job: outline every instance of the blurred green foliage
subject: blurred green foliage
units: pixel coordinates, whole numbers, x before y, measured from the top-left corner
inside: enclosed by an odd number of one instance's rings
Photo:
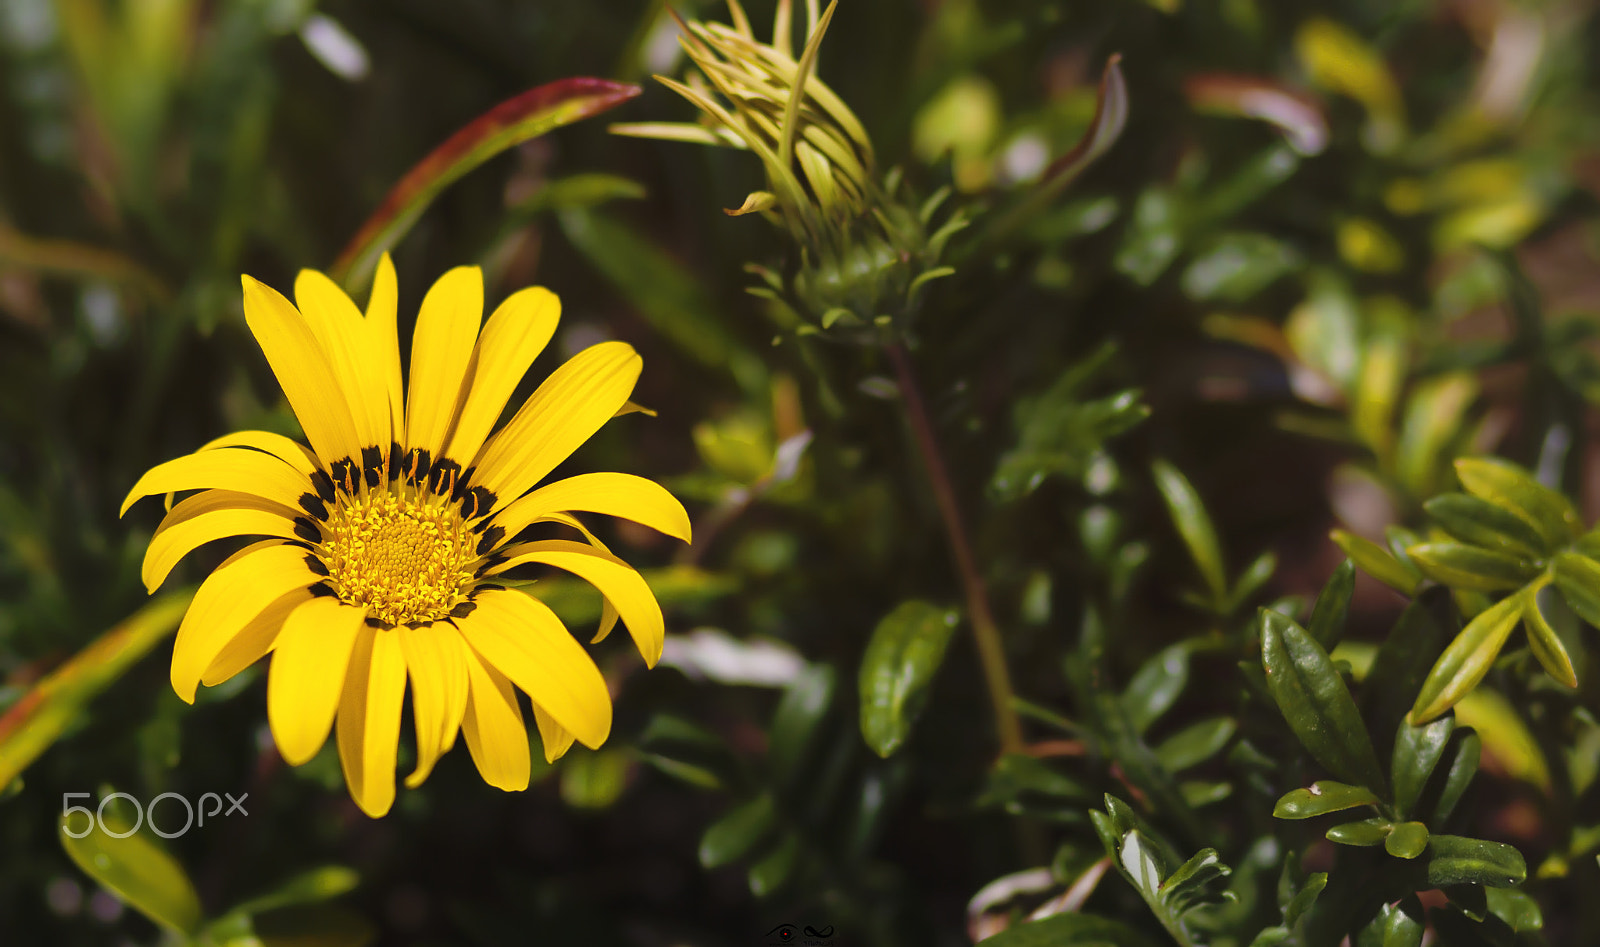
[[[8,943],[757,945],[780,923],[834,929],[839,944],[1340,944],[1576,944],[1600,941],[1600,651],[1600,501],[1592,490],[1600,384],[1595,21],[1589,0],[847,3],[834,10],[813,62],[872,142],[848,203],[829,202],[831,257],[760,217],[775,165],[731,148],[616,136],[587,120],[504,151],[441,192],[395,248],[404,315],[447,267],[482,264],[491,302],[535,281],[561,294],[566,316],[549,361],[607,336],[631,341],[646,357],[636,401],[657,413],[618,418],[567,466],[657,477],[691,506],[696,542],[683,554],[625,527],[601,533],[639,562],[669,615],[667,657],[648,674],[614,641],[596,650],[618,703],[611,743],[539,770],[525,794],[486,789],[459,751],[377,823],[353,808],[332,750],[289,770],[267,736],[259,668],[184,704],[174,696],[138,568],[156,513],[115,514],[139,472],[232,429],[297,431],[241,318],[239,273],[287,288],[299,267],[329,268],[405,172],[490,107],[537,85],[581,75],[644,83],[645,92],[601,121],[696,123],[695,109],[647,77],[687,75],[666,4],[389,0],[5,0],[0,22],[0,762],[26,771],[0,790],[0,930]],[[164,794],[249,793],[249,812],[165,839],[116,802],[81,839],[63,794],[144,802]],[[774,3],[684,2],[676,12],[770,37]],[[579,629],[602,609],[578,583],[542,579],[533,590]],[[833,119],[762,90],[748,109],[802,135]],[[824,201],[825,176],[812,155],[784,199]],[[798,3],[787,28],[797,55],[820,9]],[[173,579],[192,582],[231,550],[207,548]]]

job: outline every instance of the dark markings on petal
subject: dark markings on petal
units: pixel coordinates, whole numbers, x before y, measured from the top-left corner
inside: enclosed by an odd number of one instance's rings
[[[317,519],[323,521],[327,521],[327,508],[321,499],[312,493],[305,493],[299,499],[299,505],[306,512]]]
[[[415,484],[420,484],[426,481],[432,466],[431,453],[426,449],[418,448],[411,451],[411,463],[408,472],[408,479]]]
[[[398,442],[392,442],[389,449],[387,468],[387,476],[391,482],[399,478],[402,473],[403,450]]]
[[[306,554],[305,561],[308,569],[315,574],[326,577],[330,574],[327,566],[316,554]]]
[[[429,485],[431,492],[437,495],[453,494],[455,485],[459,482],[461,467],[459,463],[449,458],[441,458],[432,467],[429,477]]]
[[[414,621],[412,622],[406,622],[405,627],[413,630],[428,627],[434,623],[431,621]]]
[[[482,576],[486,574],[491,570],[508,561],[508,557],[501,555],[495,555],[487,558],[479,567],[474,576]]]
[[[313,544],[318,543],[322,540],[321,532],[311,520],[305,517],[296,517],[294,531],[295,535]]]
[[[479,593],[486,591],[506,591],[506,586],[490,583],[476,586],[469,594],[474,596]]]
[[[337,594],[328,582],[323,581],[312,585],[309,590],[313,597],[337,597]]]
[[[370,615],[364,619],[365,626],[382,630],[393,630],[394,625],[384,620]]]
[[[318,495],[324,503],[332,503],[336,496],[333,482],[328,473],[318,469],[311,476],[311,480]]]
[[[468,600],[458,604],[453,608],[449,614],[449,618],[459,619],[464,618],[471,614],[478,606],[475,602]]]
[[[468,519],[484,516],[491,510],[497,501],[496,495],[484,486],[475,486],[470,489],[463,500],[463,515]]]
[[[307,550],[308,552],[312,551],[313,544],[310,544],[298,539],[286,539],[284,545],[292,546]]]
[[[369,488],[376,488],[383,474],[384,453],[377,445],[362,448],[362,461],[363,473],[366,484]]]
[[[491,527],[483,532],[476,547],[476,553],[481,556],[486,554],[498,546],[504,538],[506,531],[503,526],[496,525]]]
[[[462,473],[458,481],[452,498],[458,501],[463,499],[470,491],[468,486],[476,472],[476,466],[465,469]]]
[[[353,459],[347,457],[336,462],[332,465],[331,472],[333,482],[344,489],[347,495],[355,495],[360,479],[360,472],[359,468]]]

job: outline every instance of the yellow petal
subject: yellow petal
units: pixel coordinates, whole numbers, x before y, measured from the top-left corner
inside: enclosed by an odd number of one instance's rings
[[[301,511],[243,493],[223,490],[208,490],[180,501],[163,519],[149,545],[143,562],[142,578],[148,592],[152,593],[162,584],[179,561],[192,550],[208,542],[233,536],[256,535],[295,539],[296,517],[301,516]]]
[[[297,606],[311,598],[310,589],[297,589],[280,597],[253,619],[225,646],[207,668],[201,678],[201,683],[207,686],[214,686],[230,679],[271,652],[285,620]]]
[[[573,516],[565,513],[549,513],[535,522],[556,522],[574,529],[581,533],[590,544],[596,547],[606,554],[611,555],[609,548]],[[590,639],[590,643],[598,643],[605,640],[618,622],[620,615],[613,603],[602,595],[602,613],[596,634]]]
[[[439,460],[458,409],[463,386],[482,318],[483,290],[481,269],[474,267],[457,267],[444,274],[430,289],[422,302],[413,338],[410,379],[406,402],[406,446],[428,450],[434,461]]]
[[[468,682],[464,643],[458,630],[448,623],[438,622],[415,627],[397,627],[394,633],[398,635],[410,677],[413,700],[413,714],[418,756],[415,770],[406,780],[406,786],[416,788],[426,779],[439,757],[453,742],[455,734],[460,728],[468,697]]]
[[[462,723],[462,730],[470,755],[486,783],[505,791],[520,791],[528,788],[531,772],[531,759],[527,734],[515,694],[505,676],[486,664],[469,647],[465,652],[469,681],[469,699]]]
[[[404,431],[404,399],[397,322],[397,279],[390,255],[386,252],[380,258],[367,308],[366,323],[370,346],[380,366],[387,393],[393,432]]]
[[[497,504],[511,501],[530,489],[598,430],[626,402],[642,369],[642,360],[627,343],[612,341],[591,346],[562,365],[532,394],[510,422],[484,446],[474,465],[478,468],[473,480],[496,494]]]
[[[367,608],[351,606],[332,596],[317,596],[303,602],[289,614],[277,636],[268,681],[268,715],[273,737],[284,760],[297,767],[313,758],[326,740],[338,709],[353,645],[364,624]]]
[[[592,584],[616,607],[647,664],[652,667],[659,660],[664,642],[664,618],[655,596],[638,572],[621,560],[582,543],[560,540],[550,540],[510,546],[502,552],[509,557],[492,571],[499,572],[529,562],[543,563],[575,574]]]
[[[197,452],[227,447],[247,447],[266,452],[280,459],[308,477],[321,468],[314,453],[300,443],[282,435],[270,432],[249,430],[231,433],[215,439],[202,446]]]
[[[395,771],[406,678],[406,663],[395,631],[363,626],[352,651],[337,719],[338,744],[342,768],[353,799],[368,816],[378,819],[388,812],[395,798]]]
[[[468,644],[484,661],[505,675],[587,747],[598,747],[610,733],[612,709],[605,682],[594,662],[548,607],[520,591],[481,590],[475,598],[476,608],[464,618],[454,619]]]
[[[327,355],[306,320],[280,293],[248,276],[243,277],[245,319],[264,353],[308,439],[326,467],[346,457],[359,458],[362,443]]]
[[[659,484],[641,477],[622,473],[602,472],[584,474],[547,484],[511,503],[495,516],[494,523],[504,527],[507,537],[514,536],[527,526],[553,512],[580,511],[616,516],[636,522],[683,541],[691,541],[691,527],[689,518],[682,504]]]
[[[474,458],[503,410],[507,400],[554,333],[560,314],[560,303],[555,294],[542,287],[530,287],[513,294],[498,307],[485,324],[474,351],[465,386],[465,400],[445,455],[465,465]]]
[[[291,591],[308,587],[321,579],[307,567],[305,550],[297,545],[262,545],[218,567],[199,588],[177,632],[170,672],[171,683],[179,697],[191,704],[201,676],[226,645],[243,629],[276,600]]]
[[[573,734],[562,727],[535,702],[532,707],[543,746],[546,762],[552,764],[569,750],[574,740]]]
[[[133,487],[124,501],[119,515],[124,514],[139,499],[146,496],[198,489],[221,489],[245,493],[292,508],[298,507],[302,496],[315,493],[309,477],[276,457],[251,448],[237,447],[209,450],[183,456],[159,465],[146,472]]]
[[[392,440],[388,394],[379,352],[372,344],[361,312],[338,285],[321,272],[305,269],[298,274],[295,285],[295,299],[299,309],[324,351],[348,406],[357,436],[363,447],[376,446],[387,449]]]

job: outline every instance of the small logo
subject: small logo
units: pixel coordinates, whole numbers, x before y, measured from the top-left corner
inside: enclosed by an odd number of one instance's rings
[[[820,928],[809,925],[803,927],[785,922],[776,926],[766,933],[764,940],[765,945],[803,945],[803,947],[831,947],[835,943],[833,939],[834,929],[833,925],[825,925]]]

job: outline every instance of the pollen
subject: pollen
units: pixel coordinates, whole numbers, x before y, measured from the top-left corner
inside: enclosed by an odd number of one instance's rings
[[[442,498],[419,495],[401,495],[379,489],[356,496],[341,493],[322,527],[324,538],[316,553],[329,570],[328,580],[336,594],[346,603],[368,607],[370,616],[393,625],[442,620],[465,599],[473,581],[474,537],[454,506]]]

